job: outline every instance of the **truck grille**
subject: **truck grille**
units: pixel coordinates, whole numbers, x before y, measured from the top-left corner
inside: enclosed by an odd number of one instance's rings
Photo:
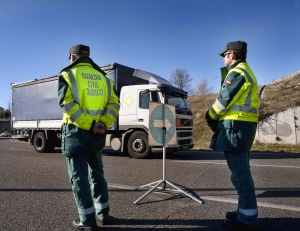
[[[178,145],[190,145],[192,143],[192,139],[186,139],[182,140],[178,140]]]
[[[181,126],[185,127],[189,126],[193,126],[193,119],[187,119],[181,118]]]
[[[193,126],[193,118],[189,117],[184,117],[186,118],[178,118],[176,119],[176,123],[177,129],[176,127],[177,135],[177,144],[180,146],[189,146],[193,144],[194,137]]]
[[[191,130],[177,130],[177,141],[178,145],[189,145],[193,143],[193,131]]]
[[[177,137],[191,137],[193,133],[191,132],[179,132],[181,131],[177,132]]]

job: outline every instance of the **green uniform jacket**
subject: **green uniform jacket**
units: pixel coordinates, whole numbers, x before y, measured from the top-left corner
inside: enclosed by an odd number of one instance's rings
[[[214,150],[223,151],[250,152],[255,137],[257,124],[254,122],[250,122],[231,120],[224,120],[218,122],[218,129],[214,134],[211,141],[210,148]]]
[[[245,60],[240,60],[233,65],[234,66],[226,67],[221,69],[222,75],[222,87],[218,97],[214,105],[209,109],[209,113],[213,119],[218,119],[218,129],[213,135],[210,147],[215,150],[226,151],[249,152],[252,146],[255,136],[257,124],[259,102],[257,81],[255,77]],[[234,111],[230,111],[231,105],[235,105],[237,103],[242,104],[243,100],[252,92],[251,99],[251,106],[254,105],[252,111],[258,111],[255,113],[247,113],[237,110],[238,107],[235,107]],[[253,80],[251,85],[249,85],[249,81],[246,80],[247,76],[238,69],[235,68],[238,66],[245,66],[249,69],[251,73],[247,73]],[[222,108],[222,110],[216,110],[216,108]]]

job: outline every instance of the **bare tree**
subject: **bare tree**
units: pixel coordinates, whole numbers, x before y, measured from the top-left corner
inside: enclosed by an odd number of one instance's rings
[[[0,107],[0,119],[4,119],[4,117],[5,111],[3,107]]]
[[[212,93],[213,88],[210,86],[209,85],[208,81],[205,77],[197,86],[195,91],[197,95],[200,95]]]
[[[188,92],[192,92],[193,90],[191,86],[191,81],[193,80],[188,73],[189,72],[185,69],[181,69],[177,68],[174,72],[171,73],[170,82],[175,85],[179,88]]]
[[[6,120],[9,120],[11,117],[11,113],[9,109],[6,109],[5,113],[4,111],[4,116]]]

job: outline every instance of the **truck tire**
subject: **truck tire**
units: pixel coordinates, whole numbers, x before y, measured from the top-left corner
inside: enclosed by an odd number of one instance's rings
[[[132,157],[136,159],[143,159],[147,157],[151,152],[150,153],[150,148],[148,144],[148,135],[144,132],[139,131],[132,133],[128,140],[127,146],[128,152],[128,154]]]
[[[50,140],[46,140],[45,136],[43,132],[39,132],[37,133],[36,133],[33,140],[33,144],[36,151],[40,153],[51,152],[54,150],[55,146]]]

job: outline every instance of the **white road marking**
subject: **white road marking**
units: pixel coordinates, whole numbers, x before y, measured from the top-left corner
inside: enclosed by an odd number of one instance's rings
[[[260,202],[258,201],[257,203],[258,207],[262,207],[269,208],[285,210],[291,211],[295,211],[300,212],[300,207],[287,205],[281,205],[277,204]],[[219,197],[209,196],[200,196],[202,200],[214,201],[219,202],[223,202],[227,203],[238,204],[238,200],[236,199]],[[116,184],[110,183],[112,184],[108,184],[108,187],[114,188],[125,189],[133,190],[137,190],[139,187],[130,186],[126,185]],[[157,192],[161,194],[163,192],[161,191]],[[156,193],[154,190],[153,193]],[[182,194],[183,196],[185,195],[183,194]]]
[[[300,207],[294,206],[285,205],[281,205],[269,203],[257,202],[258,207],[262,207],[278,209],[293,211],[297,211],[300,212]],[[224,198],[220,197],[216,197],[204,196],[205,197],[200,197],[204,200],[216,201],[220,202],[224,202],[238,204],[238,200],[236,199]]]
[[[111,183],[113,184],[108,184],[108,187],[115,188],[123,189],[127,189],[136,190],[137,188],[138,187],[123,185],[119,184],[115,184]]]
[[[204,164],[216,164],[227,165],[227,163],[225,162],[216,162],[206,161],[208,162],[204,161],[172,161],[175,162],[182,162],[187,163]],[[286,166],[270,165],[264,165],[254,164],[250,164],[251,166],[262,167],[268,167],[285,168],[300,168],[300,166]]]
[[[10,148],[11,150],[24,151],[28,151],[33,152],[35,150],[28,150],[20,149]]]
[[[271,165],[264,165],[250,164],[252,166],[265,167],[269,167],[284,168],[300,168],[299,166],[285,166]]]

